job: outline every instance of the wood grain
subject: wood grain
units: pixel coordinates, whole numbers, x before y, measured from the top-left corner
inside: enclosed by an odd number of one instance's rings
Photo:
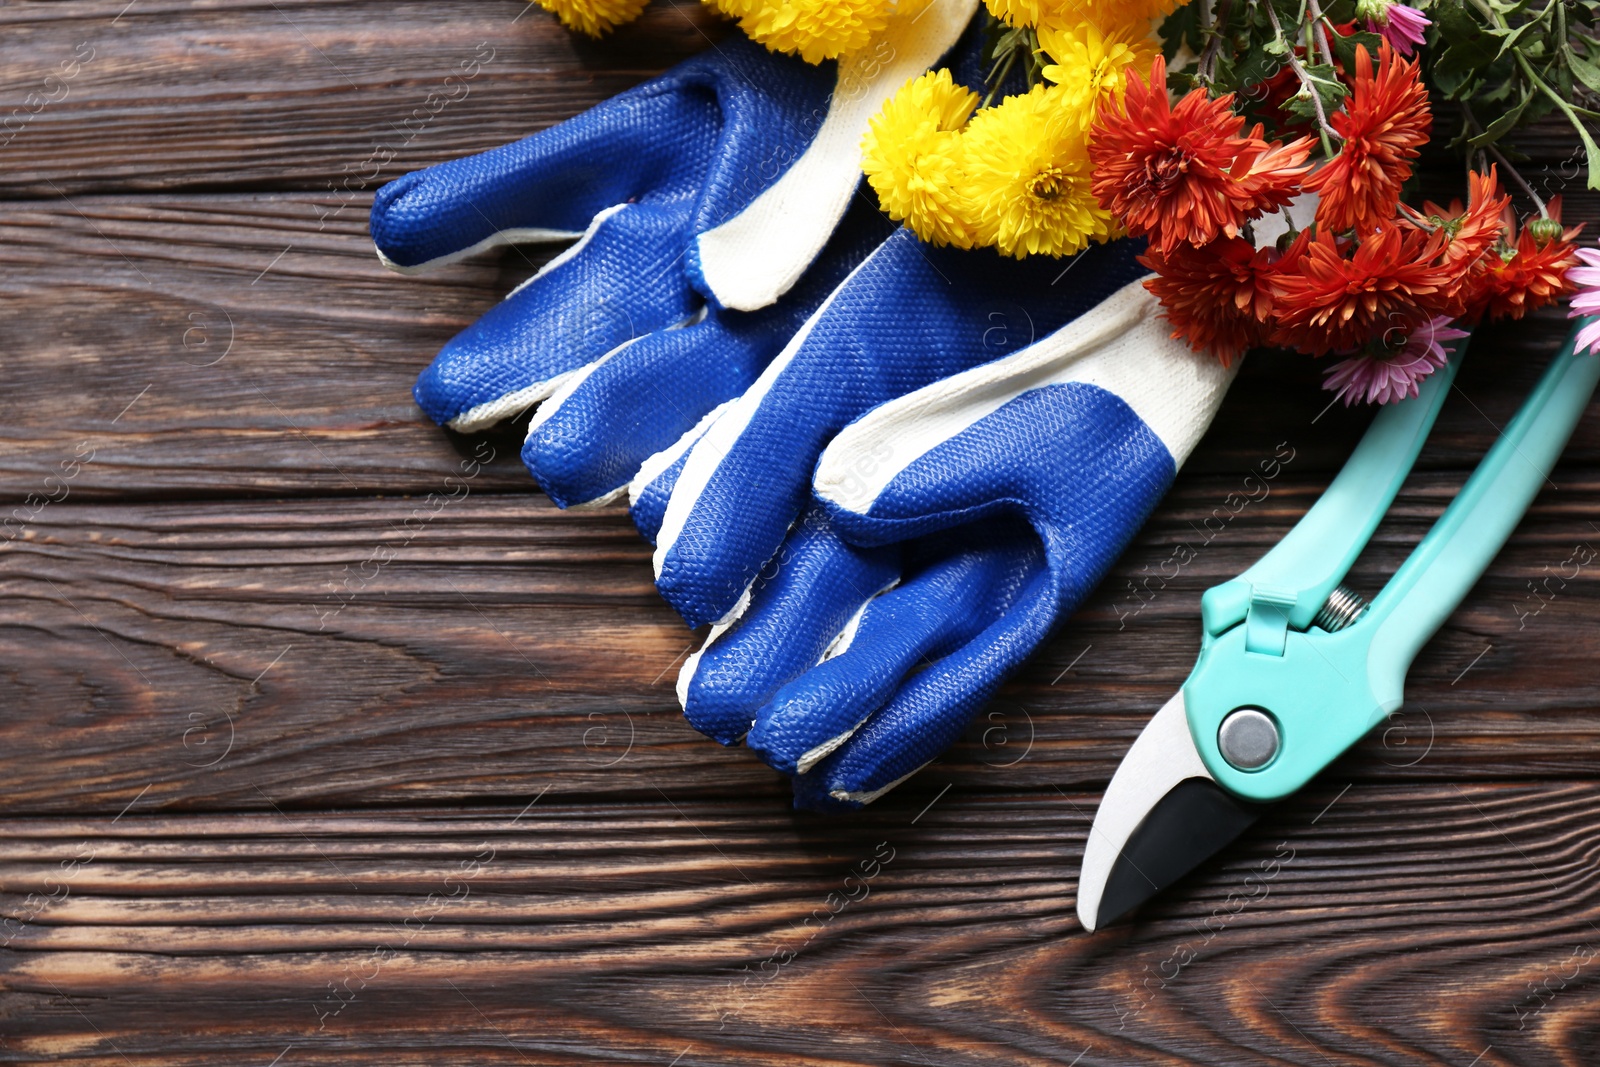
[[[0,713],[0,744],[9,765],[0,811],[119,811],[125,806],[261,808],[269,803],[360,805],[555,794],[648,796],[655,787],[696,794],[781,796],[777,778],[747,755],[700,740],[682,721],[672,689],[680,663],[699,642],[652,593],[648,550],[622,515],[561,514],[540,497],[475,493],[466,478],[432,498],[50,506],[0,553],[0,673],[13,697]],[[1293,460],[1234,517],[1224,502],[1243,490],[1243,476],[1187,476],[1091,602],[1015,679],[941,768],[968,789],[1103,784],[1144,721],[1182,681],[1195,652],[1197,597],[1273,545],[1314,499],[1322,480],[1298,474]],[[1600,635],[1599,473],[1563,467],[1509,546],[1411,672],[1408,710],[1366,744],[1347,773],[1362,777],[1592,776],[1600,736],[1600,695],[1585,682]],[[1379,588],[1450,498],[1460,476],[1446,472],[1417,475],[1350,580],[1369,594]]]
[[[656,0],[641,20],[598,44],[562,32],[549,15],[520,0],[393,0],[375,18],[371,4],[317,0],[134,0],[7,3],[0,17],[0,198],[73,196],[92,192],[295,189],[338,193],[367,190],[411,170],[511,141],[561,121],[709,46],[725,32],[723,21],[694,0]],[[135,151],[106,151],[118,144],[135,146]]]
[[[571,38],[521,0],[63,0],[0,7],[0,675],[0,1063],[163,1064],[1147,1064],[1587,1067],[1600,1061],[1600,694],[1593,668],[1600,643],[1600,419],[1589,417],[1514,539],[1411,671],[1405,711],[1132,924],[1085,936],[1072,918],[1077,866],[1100,790],[1134,736],[1193,663],[1198,595],[1275,544],[1324,488],[1369,417],[1329,406],[1310,360],[1254,355],[1178,485],[1090,603],[1017,676],[948,756],[864,814],[831,820],[790,812],[784,783],[742,750],[715,747],[684,725],[670,683],[696,640],[652,593],[647,552],[620,511],[564,515],[533,490],[518,459],[519,428],[471,439],[439,432],[411,404],[410,382],[442,344],[542,264],[550,249],[503,250],[416,279],[383,272],[364,229],[372,192],[382,180],[543,129],[711,44],[724,25],[694,0],[655,0],[640,23],[598,44]],[[1481,333],[1416,473],[1350,578],[1366,594],[1379,589],[1514,411],[1567,325],[1554,312]],[[1566,194],[1568,221],[1600,222],[1600,197],[1580,190],[1570,134],[1551,121],[1521,139],[1542,195]],[[1427,196],[1459,194],[1458,164],[1435,153],[1419,184]],[[1294,458],[1263,482],[1260,465],[1286,449]]]
[[[273,492],[433,491],[472,454],[473,444],[439,430],[414,406],[409,385],[441,344],[468,324],[533,266],[519,255],[452,267],[423,279],[400,279],[381,268],[365,235],[366,205],[337,215],[337,201],[267,196],[238,198],[91,200],[16,206],[0,226],[8,260],[0,300],[15,358],[7,361],[0,474],[13,498],[41,490],[66,460],[93,452],[69,487],[78,498],[158,492],[209,495]],[[482,484],[528,489],[513,439],[503,434]]]
[[[68,1053],[79,1063],[329,1062],[359,1054],[384,1063],[472,1063],[919,1064],[1254,1064],[1591,1064],[1599,1025],[1600,786],[1509,781],[1494,785],[1318,787],[1299,797],[1133,924],[1084,936],[1073,919],[1074,874],[1095,796],[1053,791],[990,797],[918,786],[857,819],[832,820],[660,796],[650,803],[441,812],[15,820],[2,829],[7,944],[0,954],[7,1062],[32,1063]]]

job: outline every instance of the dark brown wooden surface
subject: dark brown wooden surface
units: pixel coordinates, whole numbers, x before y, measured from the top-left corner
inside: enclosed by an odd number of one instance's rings
[[[703,741],[681,721],[671,683],[695,639],[653,595],[647,553],[620,511],[564,515],[528,487],[513,430],[476,440],[440,433],[410,403],[409,383],[434,350],[542,260],[510,250],[414,279],[384,273],[363,231],[372,191],[383,179],[552,124],[703,46],[722,29],[696,3],[657,1],[643,22],[601,45],[573,41],[518,0],[373,3],[68,1],[0,5],[0,118],[24,108],[0,159],[0,541],[0,1063],[1166,1064],[1589,1065],[1600,1063],[1600,564],[1572,566],[1600,546],[1600,419],[1590,417],[1512,542],[1412,670],[1405,711],[1132,925],[1085,936],[1072,918],[1077,864],[1099,793],[1130,741],[1193,663],[1198,595],[1278,540],[1331,478],[1366,418],[1327,405],[1305,362],[1255,357],[1172,495],[1086,608],[1036,656],[946,758],[865,814],[832,820],[790,812],[782,782],[745,753]],[[1352,578],[1370,593],[1416,542],[1517,405],[1566,326],[1552,314],[1482,334],[1416,474]],[[1165,561],[1285,441],[1295,459],[1177,574]],[[1570,143],[1553,127],[1525,139],[1545,192],[1567,190],[1569,218],[1600,219],[1600,201],[1571,181]],[[408,133],[402,123],[463,61],[492,54],[465,95]],[[1456,172],[1439,166],[1428,185],[1448,193]]]

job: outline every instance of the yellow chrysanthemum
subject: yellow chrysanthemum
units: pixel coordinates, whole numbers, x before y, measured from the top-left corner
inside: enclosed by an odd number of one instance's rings
[[[971,207],[961,202],[963,144],[961,130],[979,100],[976,94],[955,83],[949,71],[940,69],[913,79],[900,89],[871,121],[863,143],[863,169],[885,212],[894,220],[903,221],[922,239],[937,245],[951,244],[970,249],[976,235],[970,221]]]
[[[1102,26],[1121,26],[1163,17],[1190,0],[985,0],[986,6],[997,17],[1012,25],[1065,27],[1091,21]]]
[[[1082,128],[1086,130],[1092,125],[1100,105],[1109,99],[1120,103],[1127,84],[1128,71],[1147,76],[1152,62],[1159,52],[1159,46],[1150,36],[1148,22],[1119,28],[1104,35],[1094,24],[1086,22],[1069,28],[1039,27],[1039,42],[1054,63],[1043,67],[1044,77],[1067,90],[1070,110],[1077,116]]]
[[[892,16],[923,7],[929,0],[829,0],[703,0],[739,21],[740,26],[751,38],[775,51],[799,55],[809,63],[817,63],[861,50],[885,31]]]
[[[650,0],[533,0],[542,8],[553,13],[567,28],[598,37],[618,26],[636,19]]]
[[[1035,254],[1063,256],[1077,253],[1091,241],[1105,242],[1118,234],[1114,217],[1100,206],[1091,188],[1092,172],[1085,134],[1063,87],[1039,85],[1026,94],[1010,97],[998,105],[978,111],[964,131],[964,186],[960,191],[973,204],[979,243],[995,245],[1003,254],[1020,258]]]

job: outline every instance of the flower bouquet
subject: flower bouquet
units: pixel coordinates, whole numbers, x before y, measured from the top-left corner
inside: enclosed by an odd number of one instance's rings
[[[1442,364],[1460,325],[1522,316],[1594,282],[1600,266],[1580,266],[1579,228],[1562,225],[1560,196],[1543,199],[1517,170],[1507,135],[1548,114],[1564,116],[1583,145],[1589,188],[1600,188],[1600,151],[1585,123],[1600,116],[1585,105],[1600,92],[1599,2],[1434,0],[1420,8],[1377,0],[985,0],[991,22],[986,82],[973,88],[939,68],[906,83],[873,121],[863,147],[864,169],[885,213],[934,245],[995,248],[1006,256],[1073,256],[1088,245],[1128,235],[1147,238],[1148,288],[1159,298],[1176,336],[1227,364],[1252,347],[1273,346],[1332,360],[1324,384],[1346,402],[1391,402],[1416,393],[1418,382]],[[709,0],[763,45],[819,63],[871,47],[889,17],[922,0]],[[1432,131],[1437,107],[1460,115],[1452,145],[1467,158],[1464,197],[1443,205],[1408,195],[1416,162]],[[538,0],[576,28],[598,33],[639,13],[646,0]],[[1531,212],[1519,217],[1506,185],[1522,193]],[[1600,297],[1580,297],[1575,312],[1592,313]]]

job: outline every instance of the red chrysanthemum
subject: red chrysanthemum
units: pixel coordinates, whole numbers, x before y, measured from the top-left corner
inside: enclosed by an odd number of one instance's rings
[[[1560,197],[1553,198],[1547,208],[1549,217],[1526,222],[1513,244],[1509,236],[1517,230],[1508,206],[1504,220],[1505,243],[1499,249],[1491,249],[1475,262],[1471,275],[1472,305],[1466,310],[1472,320],[1520,319],[1528,312],[1551,303],[1577,290],[1567,278],[1567,272],[1581,264],[1574,241],[1584,227],[1563,228],[1560,221]]]
[[[1452,202],[1449,209],[1442,209],[1432,202],[1425,202],[1422,212],[1425,222],[1439,228],[1442,248],[1442,264],[1464,276],[1500,239],[1505,226],[1502,218],[1510,211],[1511,197],[1502,190],[1495,167],[1491,167],[1488,173],[1468,172],[1469,205],[1464,209],[1458,200]]]
[[[1139,260],[1158,275],[1144,284],[1161,302],[1174,328],[1172,336],[1186,340],[1196,351],[1209,351],[1225,365],[1264,340],[1265,324],[1272,317],[1273,299],[1270,280],[1276,250],[1259,250],[1242,238],[1224,237],[1200,249],[1183,242],[1166,254],[1154,248]]]
[[[1392,225],[1352,243],[1323,230],[1314,239],[1304,230],[1280,260],[1273,276],[1277,297],[1274,342],[1313,355],[1358,348],[1392,327],[1412,328],[1417,322],[1450,312],[1456,276],[1439,262],[1438,235]]]
[[[1344,109],[1329,117],[1329,123],[1344,139],[1339,155],[1304,180],[1304,186],[1321,194],[1316,216],[1319,227],[1336,232],[1354,230],[1361,234],[1389,223],[1397,208],[1402,184],[1412,173],[1411,161],[1420,154],[1420,147],[1427,142],[1431,119],[1427,93],[1421,81],[1417,61],[1400,60],[1386,42],[1380,46],[1379,70],[1375,76],[1372,60],[1364,46],[1357,46],[1353,89]]]
[[[1484,257],[1493,255],[1492,249],[1503,240],[1502,234],[1510,214],[1511,197],[1501,189],[1495,167],[1487,173],[1468,172],[1469,200],[1466,208],[1456,199],[1445,209],[1430,201],[1425,203],[1420,213],[1413,212],[1399,220],[1433,234],[1423,258],[1435,258],[1448,278],[1443,290],[1452,299],[1442,307],[1442,313],[1474,321],[1482,308],[1484,280],[1482,269]]]
[[[1193,90],[1172,107],[1167,97],[1165,60],[1157,56],[1148,81],[1130,77],[1121,107],[1105,106],[1093,129],[1089,149],[1095,172],[1092,188],[1102,206],[1117,216],[1132,235],[1149,237],[1154,248],[1169,254],[1185,242],[1201,247],[1221,236],[1235,237],[1249,219],[1287,204],[1298,191],[1311,140],[1268,144],[1259,125],[1246,134],[1243,118],[1232,111],[1232,94],[1211,100],[1204,89]]]

